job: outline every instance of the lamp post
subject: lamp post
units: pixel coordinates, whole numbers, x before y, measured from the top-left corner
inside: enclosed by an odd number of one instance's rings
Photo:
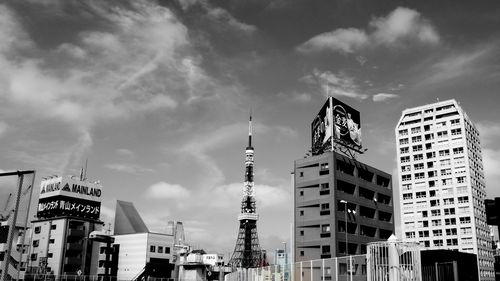
[[[347,201],[343,200],[341,200],[340,203],[346,204],[344,205],[345,221],[345,236],[346,252],[346,257],[348,254],[348,241],[347,224]]]
[[[287,259],[288,261],[287,254],[287,243],[288,242],[284,241],[281,243],[284,244],[284,251],[285,263],[285,267],[287,264]]]

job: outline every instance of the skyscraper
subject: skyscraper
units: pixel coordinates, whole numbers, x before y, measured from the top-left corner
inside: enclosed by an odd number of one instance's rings
[[[460,106],[454,99],[404,110],[395,130],[397,145],[400,203],[402,218],[402,237],[407,241],[419,242],[425,247],[433,249],[451,249],[477,254],[480,280],[494,280],[493,262],[494,262],[486,219],[484,200],[486,195],[479,135],[478,130]]]
[[[253,178],[254,174],[253,170],[254,164],[254,149],[252,145],[252,117],[250,114],[249,125],[249,142],[245,152],[245,177],[243,191],[243,196],[241,204],[241,212],[238,218],[240,222],[239,230],[237,239],[235,249],[229,262],[233,267],[252,268],[257,267],[262,265],[262,251],[261,251],[258,238],[257,227],[258,214],[256,212],[256,205],[254,183]]]

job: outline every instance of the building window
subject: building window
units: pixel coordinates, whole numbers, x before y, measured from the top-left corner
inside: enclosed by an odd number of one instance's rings
[[[459,220],[460,220],[460,224],[466,224],[471,223],[471,218],[469,217],[460,217]]]
[[[300,256],[304,256],[304,251],[300,251]]]
[[[51,226],[51,230],[55,230],[57,227],[57,225],[53,224]]]
[[[303,177],[304,176],[304,172],[300,172],[299,175],[299,177]]]
[[[329,203],[322,203],[321,206],[320,215],[328,215],[330,214]]]
[[[36,261],[37,259],[37,254],[36,253],[32,253],[31,256],[31,261]]]
[[[302,229],[299,233],[300,236],[304,236],[304,232]]]
[[[413,198],[413,194],[411,193],[405,193],[407,194],[403,194],[403,200],[409,200]]]
[[[402,147],[404,148],[400,148],[400,153],[402,154],[409,153],[409,147]]]
[[[322,233],[329,233],[330,231],[330,224],[324,224],[326,225],[322,225],[321,228]]]
[[[54,244],[55,243],[55,239],[49,239],[49,244]]]
[[[39,234],[41,232],[41,228],[42,227],[38,226],[37,227],[36,226],[34,230],[35,234]]]
[[[414,145],[416,146],[412,146],[412,151],[414,152],[421,151],[423,150],[422,145]]]
[[[33,247],[38,247],[39,245],[39,240],[33,240]]]
[[[447,149],[445,150],[440,150],[439,152],[439,156],[448,156],[450,155],[450,151]]]
[[[329,188],[329,183],[322,183],[320,186],[320,195],[326,195],[330,193]]]
[[[446,229],[446,235],[457,235],[457,230],[456,228],[452,228],[450,229]]]
[[[435,246],[439,246],[437,247],[442,246],[443,246],[443,240],[439,239],[440,240],[433,240],[434,247]]]
[[[441,219],[435,219],[437,220],[432,220],[431,222],[432,226],[440,226],[442,223]]]
[[[407,232],[405,233],[406,237],[407,238],[415,238],[415,232]]]
[[[456,219],[454,218],[446,218],[445,221],[445,225],[456,225]]]
[[[322,254],[330,254],[330,246],[328,245],[323,245],[322,248]]]
[[[158,253],[163,253],[163,246],[158,246]]]
[[[48,258],[52,258],[53,257],[53,253],[48,253],[47,256]]]
[[[440,210],[439,209],[437,210],[431,210],[431,216],[440,216],[441,214]]]
[[[444,215],[454,215],[455,213],[455,208],[445,208],[444,211]]]
[[[304,196],[304,191],[300,191],[299,194],[300,196]]]
[[[156,247],[153,245],[151,245],[150,248],[150,252],[154,253],[155,251],[156,253]]]
[[[165,247],[165,254],[170,254],[170,247]]]
[[[412,137],[412,142],[418,142],[422,141],[422,137],[420,136],[414,136],[416,137]]]
[[[300,210],[299,214],[300,216],[304,216],[304,210]]]
[[[329,167],[328,163],[321,163],[320,168],[319,175],[324,175],[329,174]]]

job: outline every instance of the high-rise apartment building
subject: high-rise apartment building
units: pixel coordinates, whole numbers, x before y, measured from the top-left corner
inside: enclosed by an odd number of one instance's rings
[[[398,163],[400,203],[402,218],[402,238],[407,241],[418,242],[425,247],[433,249],[450,249],[477,254],[480,280],[494,280],[493,265],[494,261],[486,218],[484,201],[486,193],[479,135],[478,130],[460,106],[454,99],[404,110],[395,130],[397,146],[397,157]]]

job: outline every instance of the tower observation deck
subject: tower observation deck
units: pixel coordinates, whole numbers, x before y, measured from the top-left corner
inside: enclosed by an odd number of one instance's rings
[[[254,183],[253,179],[254,175],[253,169],[254,167],[254,149],[252,145],[252,117],[250,114],[249,125],[249,132],[248,145],[245,151],[245,177],[243,189],[243,196],[241,204],[241,212],[238,217],[240,224],[235,248],[229,263],[232,267],[249,268],[254,268],[262,265],[262,256],[257,233],[257,225],[258,215],[256,212],[256,205]]]

